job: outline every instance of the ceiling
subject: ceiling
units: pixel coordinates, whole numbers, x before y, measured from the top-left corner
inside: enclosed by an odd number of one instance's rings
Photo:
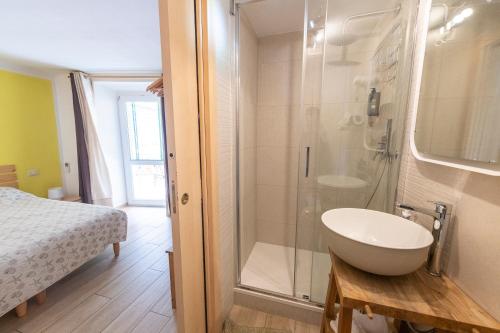
[[[241,10],[248,19],[257,37],[293,32],[298,31],[302,31],[304,27],[304,0],[269,0],[267,1],[258,1],[240,5]]]
[[[239,5],[241,10],[249,21],[254,31],[258,37],[304,30],[304,0],[267,0],[265,1],[257,1]],[[396,7],[400,0],[372,0],[368,1],[338,0],[330,0],[328,3],[328,29],[329,34],[335,34],[340,33],[342,24],[348,16],[361,14]],[[372,18],[366,18],[350,24],[352,29],[370,31],[376,24],[379,20],[380,16]],[[308,10],[310,14],[308,19],[313,19],[325,14],[325,9],[319,6],[326,1],[318,1],[314,2],[310,2]]]
[[[158,4],[157,0],[92,0],[78,1],[56,0],[17,0],[15,1],[3,1],[0,13],[0,59],[7,60],[15,64],[43,68],[82,70],[88,72],[161,72],[161,53],[159,31]]]
[[[133,93],[138,92],[142,92],[146,93],[146,89],[151,83],[151,81],[93,81],[94,87],[104,87],[118,93],[129,92]]]

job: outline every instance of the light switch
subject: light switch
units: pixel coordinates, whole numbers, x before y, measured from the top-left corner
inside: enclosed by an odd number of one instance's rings
[[[39,174],[39,169],[29,169],[27,172],[28,177],[38,176]]]

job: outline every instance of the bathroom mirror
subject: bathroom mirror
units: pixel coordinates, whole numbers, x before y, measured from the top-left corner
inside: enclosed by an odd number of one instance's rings
[[[428,3],[424,14],[420,13],[422,25],[420,43],[416,53],[418,75],[413,104],[414,117],[412,136],[412,150],[418,159],[494,175],[500,175],[500,0],[434,0]]]

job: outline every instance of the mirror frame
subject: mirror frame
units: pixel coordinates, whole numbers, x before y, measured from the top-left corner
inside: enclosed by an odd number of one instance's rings
[[[495,165],[484,162],[452,158],[419,152],[416,146],[415,139],[415,134],[417,118],[418,106],[426,47],[427,35],[431,9],[432,0],[419,0],[419,8],[417,16],[415,45],[413,57],[413,66],[411,74],[410,94],[409,105],[409,110],[411,118],[410,137],[410,146],[413,156],[418,160],[426,162],[455,168],[484,174],[494,176],[500,176],[500,164]]]

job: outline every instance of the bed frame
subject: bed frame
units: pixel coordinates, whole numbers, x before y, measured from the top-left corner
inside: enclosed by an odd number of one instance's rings
[[[19,188],[18,187],[18,182],[15,165],[0,165],[0,186],[11,187]]]
[[[18,188],[18,180],[15,165],[0,165],[0,186],[7,187],[11,187]],[[27,313],[27,301],[26,301],[15,307],[15,312],[18,317],[24,317]],[[46,290],[44,290],[34,296],[37,304],[43,304],[46,300]],[[113,250],[116,258],[120,253],[120,243],[113,243]]]
[[[0,186],[7,187],[11,187],[18,188],[18,180],[15,165],[0,165]],[[19,317],[24,317],[27,313],[27,300],[17,306],[15,309],[16,315]],[[35,296],[36,302],[40,304],[44,303],[46,299],[46,289]]]

